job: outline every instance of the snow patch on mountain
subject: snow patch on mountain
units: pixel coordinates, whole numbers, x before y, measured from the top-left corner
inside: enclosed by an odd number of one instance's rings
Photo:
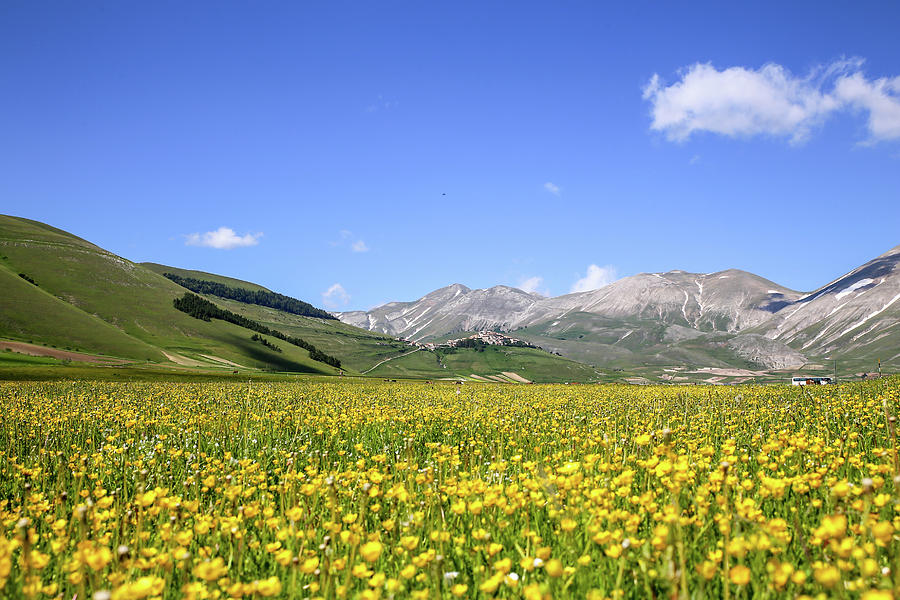
[[[840,299],[857,290],[858,289],[873,283],[873,280],[869,278],[864,278],[852,284],[836,294],[835,298]]]

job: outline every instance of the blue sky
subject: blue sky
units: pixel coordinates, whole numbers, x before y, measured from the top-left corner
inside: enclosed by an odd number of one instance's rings
[[[521,285],[555,295],[644,271],[745,269],[801,291],[813,289],[900,243],[900,3],[634,3],[564,2],[153,3],[8,1],[0,4],[0,212],[36,219],[73,232],[131,260],[157,262],[240,277],[331,309],[365,309],[389,300],[410,300],[455,281],[474,287]]]

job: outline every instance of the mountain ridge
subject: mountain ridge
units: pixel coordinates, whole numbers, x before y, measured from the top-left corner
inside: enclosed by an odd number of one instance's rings
[[[802,294],[745,271],[730,269],[712,273],[693,273],[677,270],[660,273],[641,273],[623,278],[595,290],[546,297],[506,285],[472,289],[460,284],[454,284],[432,291],[418,300],[405,302],[390,302],[367,311],[333,312],[344,321],[372,328],[378,324],[416,341],[447,334],[450,330],[411,328],[430,310],[449,313],[475,303],[484,328],[512,329],[559,317],[573,311],[593,313],[611,317],[630,316],[654,316],[662,318],[668,313],[681,314],[681,324],[699,328],[711,311],[717,317],[727,317],[738,307],[747,307],[770,314],[786,303],[800,298]],[[764,319],[762,314],[749,316],[733,314],[737,330],[749,327],[748,318],[754,324]],[[735,307],[733,294],[727,293],[726,287],[741,289],[744,294]],[[520,312],[513,314],[502,312],[514,298],[520,306]],[[740,278],[744,285],[723,285],[721,279]],[[506,307],[487,307],[483,303],[506,302]],[[471,313],[467,313],[467,324],[477,321]],[[415,315],[415,319],[406,319],[405,315]],[[495,309],[493,317],[489,314],[491,308]]]
[[[467,331],[492,330],[521,332],[526,340],[571,357],[588,358],[599,363],[636,358],[635,350],[646,360],[678,360],[665,345],[708,346],[704,352],[718,353],[724,345],[733,355],[770,368],[788,368],[825,355],[866,358],[900,363],[900,244],[855,269],[808,293],[796,291],[744,270],[730,269],[709,273],[693,273],[681,270],[631,275],[594,290],[544,297],[504,285],[475,290],[458,283],[434,291],[415,301],[388,303],[368,311],[334,313],[340,319],[375,331],[386,331],[419,343]],[[595,336],[594,349],[585,356],[573,346],[573,331],[582,338]],[[625,339],[641,340],[637,347]]]

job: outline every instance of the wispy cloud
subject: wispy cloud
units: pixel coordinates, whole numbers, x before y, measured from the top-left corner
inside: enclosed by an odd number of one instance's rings
[[[535,293],[546,296],[548,292],[539,289],[543,283],[543,278],[538,276],[534,276],[521,280],[517,288],[530,293]]]
[[[585,276],[578,279],[571,287],[570,292],[582,292],[594,290],[603,287],[616,280],[616,270],[613,266],[609,265],[601,267],[595,264],[590,264],[585,275]]]
[[[185,245],[208,247],[218,249],[230,249],[257,245],[264,233],[248,233],[242,236],[237,235],[233,229],[223,226],[214,231],[202,233],[192,233],[187,235]]]
[[[340,230],[337,239],[329,242],[329,245],[335,247],[344,246],[348,246],[353,253],[364,253],[369,251],[370,247],[366,244],[364,240],[360,239],[351,240],[355,237],[352,231],[344,229],[346,230]]]
[[[554,195],[559,196],[561,192],[561,188],[557,185],[551,182],[547,182],[542,186],[545,190]]]
[[[684,141],[696,132],[709,132],[731,137],[769,136],[787,138],[793,143],[802,143],[830,116],[840,110],[854,110],[867,113],[868,143],[900,139],[900,77],[869,79],[862,72],[863,59],[838,60],[815,69],[805,76],[797,76],[779,64],[767,64],[757,69],[736,66],[720,70],[707,63],[696,63],[683,70],[679,81],[669,85],[664,84],[658,74],[654,74],[643,90],[643,98],[651,103],[651,129],[663,133],[670,141]]]
[[[335,283],[329,287],[326,291],[322,293],[323,304],[328,308],[334,310],[344,306],[349,302],[350,296],[340,283]]]

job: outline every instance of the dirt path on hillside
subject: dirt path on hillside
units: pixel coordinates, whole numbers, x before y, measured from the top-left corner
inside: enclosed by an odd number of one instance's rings
[[[213,356],[204,354],[199,355],[203,357],[211,360],[217,362],[237,368],[244,369],[246,370],[250,368],[247,367],[223,358]]]
[[[514,372],[502,372],[503,375],[520,383],[527,383],[525,384],[531,383],[531,381]]]
[[[365,371],[362,371],[361,374],[364,375],[368,373],[376,368],[381,365],[392,360],[393,360],[407,356],[420,350],[420,348],[416,348],[416,349],[401,355],[385,359],[377,363],[372,367]]]
[[[34,356],[55,358],[61,360],[68,360],[105,365],[120,365],[132,362],[126,360],[88,354],[51,348],[22,342],[0,341],[0,350],[8,349],[23,354]]]
[[[192,359],[176,354],[163,351],[162,352],[167,359],[179,365],[190,367],[209,367],[213,365]]]

